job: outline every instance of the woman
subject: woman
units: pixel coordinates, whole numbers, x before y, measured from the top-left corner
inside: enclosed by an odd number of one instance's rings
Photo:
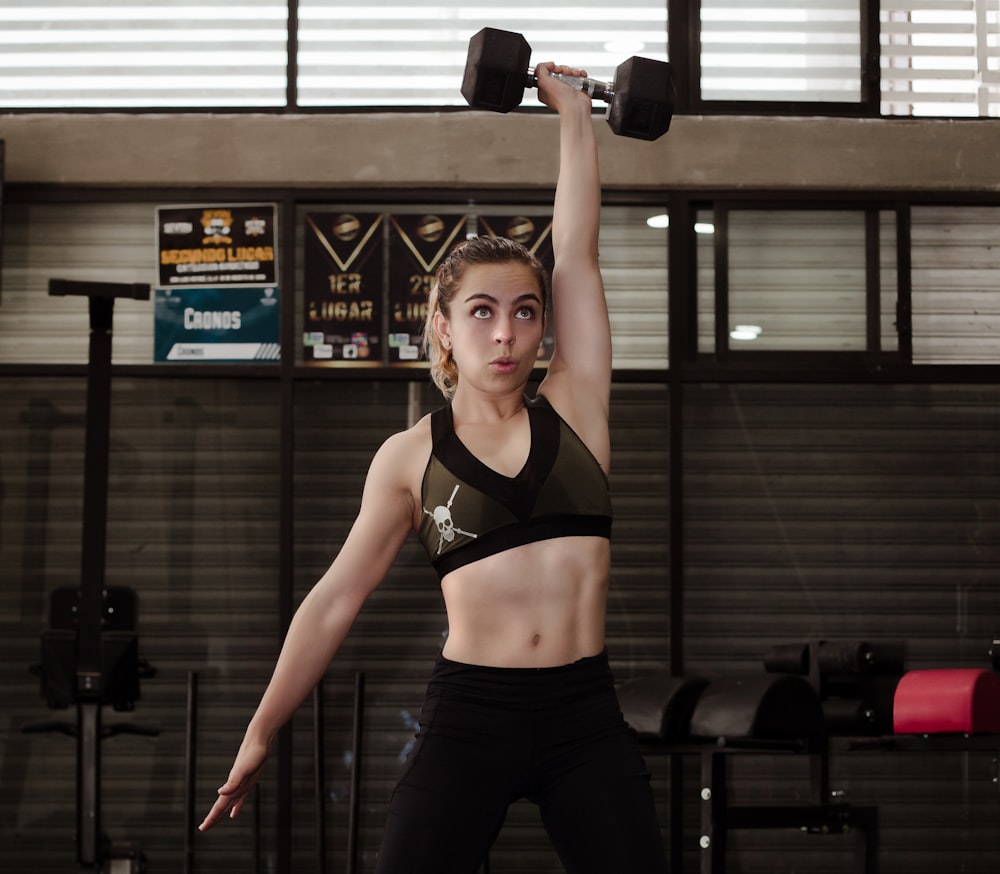
[[[543,269],[524,248],[503,239],[477,238],[452,251],[438,270],[424,336],[433,378],[451,403],[383,443],[371,462],[357,519],[337,557],[295,613],[270,683],[247,730],[232,770],[202,828],[238,813],[262,768],[273,738],[320,679],[367,597],[382,580],[410,532],[418,532],[440,577],[450,630],[430,682],[416,741],[393,795],[377,868],[379,874],[471,874],[479,869],[512,801],[523,796],[539,804],[542,820],[567,871],[640,874],[667,871],[647,770],[617,705],[605,647],[605,615],[610,566],[610,504],[606,474],[610,458],[608,417],[611,371],[610,329],[598,259],[600,186],[590,98],[550,75],[583,73],[549,63],[537,66],[539,96],[560,118],[560,169],[553,214],[554,267],[551,284],[555,350],[535,400],[524,397],[543,335],[548,289]]]

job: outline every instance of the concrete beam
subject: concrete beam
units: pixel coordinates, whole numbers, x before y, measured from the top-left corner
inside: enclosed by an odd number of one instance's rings
[[[470,111],[449,112],[291,115],[273,114],[10,114],[0,117],[0,137],[7,142],[7,182],[137,187],[467,188],[552,187],[557,169],[557,119],[551,114],[515,113],[506,116]],[[714,117],[676,117],[668,135],[652,143],[614,136],[600,117],[594,117],[600,141],[603,183],[610,189],[740,188],[854,190],[870,189],[1000,191],[1000,119],[949,120]]]

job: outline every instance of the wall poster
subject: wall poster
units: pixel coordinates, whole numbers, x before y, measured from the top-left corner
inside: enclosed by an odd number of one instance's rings
[[[248,205],[156,207],[158,242],[159,287],[226,285],[277,285],[276,204],[269,203]]]
[[[154,361],[200,363],[277,361],[280,357],[280,313],[277,264],[276,203],[254,204],[169,206],[156,207],[158,283],[154,298]]]
[[[429,298],[437,269],[444,258],[471,234],[508,237],[522,243],[552,272],[551,215],[477,215],[467,212],[361,213],[329,211],[304,214],[304,253],[303,360],[308,365],[408,365],[422,361],[421,345]],[[548,329],[539,350],[539,362],[550,359],[553,341]]]
[[[214,286],[206,288],[155,289],[154,298],[154,362],[218,363],[277,361],[280,357],[280,299],[277,287],[255,288]]]
[[[441,214],[396,215],[391,217],[389,269],[389,363],[396,363],[418,360],[430,292],[438,265],[455,245],[464,241],[468,218],[466,214]]]
[[[304,216],[304,303],[303,354],[304,364],[324,364],[340,361],[382,363],[383,357],[384,222],[384,213],[309,213]]]

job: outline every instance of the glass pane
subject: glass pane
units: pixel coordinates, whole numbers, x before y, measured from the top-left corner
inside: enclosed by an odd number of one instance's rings
[[[926,3],[919,0],[885,0],[881,4],[880,19],[882,114],[889,115],[931,116],[1000,116],[1000,6],[995,1]]]
[[[546,59],[585,68],[594,79],[613,80],[617,66],[629,56],[637,55],[666,60],[666,3],[661,0],[634,0],[617,6],[592,1],[541,4],[519,0],[499,6],[491,2],[406,5],[394,0],[379,0],[361,5],[330,0],[301,0],[299,7],[298,98],[301,106],[394,106],[467,105],[460,92],[470,37],[486,26],[523,34],[531,48],[531,65]],[[529,88],[521,105],[540,106]]]
[[[751,100],[856,102],[861,99],[860,3],[856,0],[816,0],[807,4],[796,0],[772,0],[764,4],[747,0],[701,0],[701,98],[707,100]]]
[[[880,297],[880,350],[884,352],[896,352],[899,348],[897,320],[898,287],[897,240],[896,214],[890,211],[880,212],[879,245],[880,273],[879,277]]]
[[[601,240],[601,264],[613,335],[613,367],[617,369],[666,369],[668,357],[668,330],[667,235],[665,231],[650,227],[646,222],[651,211],[662,212],[645,207],[604,207],[602,211]]]
[[[918,207],[911,210],[913,363],[1000,364],[1000,295],[997,290],[997,274],[1000,267],[1000,207]]]
[[[48,297],[48,279],[156,284],[155,205],[151,203],[93,203],[6,205],[4,232],[3,306],[0,310],[0,363],[86,363],[88,359],[89,326],[87,298],[80,296]],[[153,361],[153,298],[143,301],[125,298],[115,301],[112,352],[114,364],[145,364]]]
[[[697,320],[698,330],[697,351],[701,354],[714,354],[715,350],[716,277],[715,258],[714,211],[710,209],[698,211],[697,218],[696,231],[700,228],[696,238],[697,278]]]
[[[73,3],[26,0],[1,0],[0,13],[0,106],[5,108],[199,107],[281,106],[286,102],[287,56],[287,3],[282,0],[242,0],[226,4],[194,3],[189,0],[164,0],[138,4],[129,0],[83,0]]]
[[[866,347],[865,219],[863,211],[787,210],[735,210],[729,213],[729,346],[730,350],[778,351],[863,351]]]

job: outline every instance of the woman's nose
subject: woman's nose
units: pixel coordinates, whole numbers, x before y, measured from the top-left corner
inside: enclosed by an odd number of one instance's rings
[[[505,319],[500,319],[496,324],[494,332],[494,338],[495,342],[502,345],[507,344],[513,341],[514,335],[510,321]]]

